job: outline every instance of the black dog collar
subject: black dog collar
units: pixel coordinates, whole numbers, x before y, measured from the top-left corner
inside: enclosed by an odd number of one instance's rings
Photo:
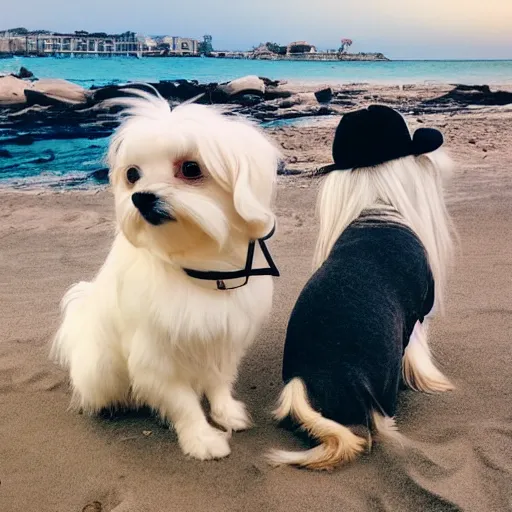
[[[209,281],[216,281],[216,290],[231,290],[244,286],[248,283],[250,276],[262,276],[267,275],[278,277],[281,275],[275,264],[265,243],[265,241],[272,237],[275,231],[275,225],[269,234],[264,237],[257,240],[259,246],[268,264],[268,268],[252,268],[253,264],[256,240],[251,240],[248,246],[245,268],[240,270],[232,271],[203,271],[184,268],[184,272],[190,277],[197,279]],[[240,280],[231,286],[225,282],[234,280]]]

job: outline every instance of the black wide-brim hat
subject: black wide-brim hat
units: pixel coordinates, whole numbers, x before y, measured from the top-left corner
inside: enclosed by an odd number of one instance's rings
[[[431,128],[420,128],[415,131],[412,138],[404,117],[397,111],[389,107],[381,105],[372,105],[367,108],[348,113],[343,116],[336,130],[332,151],[334,163],[319,169],[318,174],[325,174],[335,170],[352,170],[357,168],[378,166],[389,161],[413,155],[417,156],[435,151],[443,144],[443,135],[439,130]]]

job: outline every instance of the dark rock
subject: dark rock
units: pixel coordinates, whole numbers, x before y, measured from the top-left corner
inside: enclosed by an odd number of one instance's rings
[[[12,158],[12,154],[7,150],[2,148],[0,148],[0,158]]]
[[[108,184],[109,182],[109,169],[107,168],[103,168],[92,172],[89,176],[91,179],[98,183],[103,184]]]
[[[26,68],[22,66],[19,72],[16,76],[21,79],[34,78],[34,74]]]
[[[251,114],[253,118],[262,122],[272,121],[276,119],[274,117],[270,117],[267,113],[263,112],[257,112],[257,111]],[[240,112],[241,114],[243,113],[241,112]]]
[[[234,97],[231,101],[241,105],[251,107],[249,106],[254,106],[262,102],[262,97],[258,95],[252,94],[242,94],[237,97]]]
[[[264,83],[266,87],[275,87],[279,86],[280,82],[279,80],[274,80],[264,77],[259,77]]]
[[[172,81],[163,81],[151,84],[164,98],[181,101],[185,101],[191,99],[197,95],[208,93],[208,85],[200,85],[197,81],[177,80]]]
[[[116,98],[130,96],[130,93],[123,90],[128,88],[133,89],[143,90],[151,93],[155,93],[150,87],[144,86],[140,84],[130,84],[128,85],[111,85],[99,88],[95,87],[91,88],[94,92],[91,99],[92,103],[97,103]]]
[[[285,109],[290,108],[296,105],[297,105],[298,102],[297,101],[292,99],[287,99],[289,100],[284,100],[279,103],[279,107]]]
[[[91,98],[91,103],[96,104],[110,99],[133,96],[127,89],[141,90],[154,95],[155,92],[152,86],[154,84],[148,85],[135,83],[137,84],[109,85],[104,87],[98,88],[94,86],[90,89],[94,91]]]
[[[333,93],[331,88],[325,88],[314,93],[316,98],[319,103],[327,103],[331,101],[333,96]]]
[[[497,106],[507,105],[512,103],[512,92],[502,91],[491,91],[488,85],[477,86],[457,85],[452,91],[440,97],[424,101],[422,105],[427,105],[436,104],[440,105],[447,104],[453,104],[461,106],[474,105]]]
[[[227,103],[229,99],[229,95],[224,91],[219,88],[217,83],[205,84],[200,84],[196,81],[180,80],[174,80],[172,81],[162,81],[157,83],[141,84],[110,85],[105,87],[97,88],[93,87],[92,103],[96,104],[111,99],[129,96],[132,94],[125,89],[136,89],[146,91],[152,94],[156,91],[163,97],[168,100],[174,100],[180,102],[189,100],[201,94],[205,96],[197,101],[200,103]]]
[[[314,115],[322,116],[335,114],[336,112],[330,108],[325,106],[323,106],[319,108]]]
[[[257,106],[258,111],[267,112],[274,112],[278,110],[279,110],[279,106],[274,104],[270,104],[267,102],[262,102]]]
[[[257,95],[263,97],[266,89],[264,82],[258,77],[254,75],[249,75],[238,78],[227,83],[218,84],[217,89],[222,91],[230,97],[235,97],[246,94]]]
[[[491,92],[490,87],[487,85],[473,85],[459,84],[455,84],[456,88],[460,91],[478,91],[486,94],[490,94]]]
[[[27,106],[39,105],[40,106],[50,106],[65,107],[69,106],[69,102],[53,97],[41,92],[29,89],[25,89],[24,93],[26,98],[26,102]]]
[[[469,139],[468,143],[471,144],[475,145],[476,144],[476,140],[472,138],[470,139]]]
[[[229,100],[229,95],[223,90],[218,88],[218,84],[214,83],[208,85],[205,94],[204,98],[199,101],[200,103],[221,104],[227,103]]]
[[[284,98],[288,98],[292,96],[291,92],[286,90],[275,88],[277,87],[267,87],[265,91],[264,96],[265,100],[271,100]]]

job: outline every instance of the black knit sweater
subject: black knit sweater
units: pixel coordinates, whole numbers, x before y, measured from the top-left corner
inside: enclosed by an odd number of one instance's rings
[[[434,297],[434,283],[424,246],[411,230],[400,224],[361,217],[350,225],[337,240],[328,258],[311,278],[300,294],[289,321],[284,351],[283,376],[285,383],[295,377],[303,378],[312,406],[326,417],[345,425],[369,425],[369,417],[372,410],[394,417],[400,380],[402,356],[417,321],[421,322],[433,307]]]

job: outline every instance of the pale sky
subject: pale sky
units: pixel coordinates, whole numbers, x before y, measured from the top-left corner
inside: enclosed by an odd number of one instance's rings
[[[512,0],[251,0],[98,0],[26,0],[22,1],[0,0],[0,29],[23,26],[29,29],[45,29],[63,32],[78,30],[113,32],[131,31],[147,34],[162,34],[201,38],[205,34],[212,34],[214,49],[247,49],[261,42],[274,41],[283,45],[296,40],[306,40],[320,49],[337,48],[341,38],[350,38],[355,42],[351,51],[379,51],[394,59],[434,59],[453,58],[486,59],[512,59]]]

